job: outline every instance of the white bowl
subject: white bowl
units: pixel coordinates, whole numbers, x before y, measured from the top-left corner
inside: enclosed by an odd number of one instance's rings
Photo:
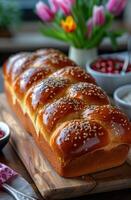
[[[6,134],[1,138],[0,139],[0,152],[2,150],[4,146],[8,143],[10,136],[10,131],[9,126],[5,123],[1,121],[0,122],[0,129]]]
[[[127,113],[128,118],[131,119],[131,103],[125,102],[122,98],[129,92],[131,92],[131,83],[130,85],[126,85],[119,88],[114,92],[114,96],[115,104],[122,109],[125,113],[126,115]]]
[[[88,72],[93,76],[100,87],[104,90],[110,95],[112,95],[115,90],[119,87],[127,84],[131,84],[131,72],[130,72],[123,74],[110,74],[98,72],[92,69],[91,67],[91,63],[87,63],[86,67]],[[103,55],[99,57],[104,58],[114,58],[125,59],[125,56],[123,55],[114,54],[110,54],[108,55]]]

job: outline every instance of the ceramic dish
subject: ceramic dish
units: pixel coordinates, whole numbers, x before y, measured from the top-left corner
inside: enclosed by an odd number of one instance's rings
[[[115,104],[121,108],[128,116],[131,121],[131,103],[129,103],[123,100],[123,97],[130,92],[131,92],[131,83],[130,85],[126,85],[119,88],[114,92],[114,96]]]
[[[91,64],[87,63],[86,67],[88,72],[94,77],[100,87],[101,87],[108,93],[106,94],[112,95],[115,90],[119,87],[127,84],[131,84],[131,72],[130,72],[123,74],[118,74],[104,73],[96,71],[95,70],[91,68]],[[121,55],[115,54],[111,54],[107,55],[102,55],[99,57],[104,58],[114,58],[123,59],[124,61],[125,57],[126,56],[119,54]]]
[[[4,136],[1,138],[0,139],[0,150],[2,150],[4,146],[8,143],[10,135],[10,131],[9,127],[6,123],[2,122],[0,122],[0,129],[4,132]]]

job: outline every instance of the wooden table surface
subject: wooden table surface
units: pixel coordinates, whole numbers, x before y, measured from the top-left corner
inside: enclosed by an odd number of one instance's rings
[[[4,163],[11,167],[19,173],[31,184],[35,191],[38,196],[39,200],[43,200],[43,199],[39,193],[36,186],[35,185],[33,181],[30,176],[26,170],[24,166],[10,144],[8,144],[3,150],[0,154],[0,162]],[[75,198],[75,200],[86,200],[84,199],[93,200],[127,200],[131,200],[131,189],[125,189],[127,190],[115,191],[110,192],[106,193],[103,193],[91,195]],[[3,90],[2,85],[3,85],[2,82],[3,81],[1,77],[1,69],[0,72],[0,93]]]

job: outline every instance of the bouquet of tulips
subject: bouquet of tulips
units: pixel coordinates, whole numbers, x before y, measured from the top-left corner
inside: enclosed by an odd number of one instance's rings
[[[115,31],[111,31],[111,26],[113,21],[115,17],[121,13],[126,6],[127,0],[48,0],[47,4],[41,1],[36,4],[36,12],[37,14],[43,22],[42,33],[47,36],[62,40],[77,48],[83,48],[88,49],[93,48],[99,45],[104,37],[109,37],[114,45],[116,44],[116,38],[121,35],[121,32]]]

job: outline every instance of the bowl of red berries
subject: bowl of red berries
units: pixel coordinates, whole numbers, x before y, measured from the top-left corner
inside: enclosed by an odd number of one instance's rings
[[[8,143],[10,135],[10,131],[9,126],[5,123],[0,121],[0,152],[2,150],[4,146]]]
[[[120,54],[121,55],[116,54],[113,54],[109,55],[103,55],[96,58],[97,59],[92,62],[93,63],[87,64],[87,70],[95,79],[98,84],[99,85],[110,95],[112,95],[115,90],[119,87],[127,84],[131,84],[131,63],[127,63],[127,67],[126,72],[125,70],[123,74],[123,69],[125,62],[126,57],[124,55]]]

